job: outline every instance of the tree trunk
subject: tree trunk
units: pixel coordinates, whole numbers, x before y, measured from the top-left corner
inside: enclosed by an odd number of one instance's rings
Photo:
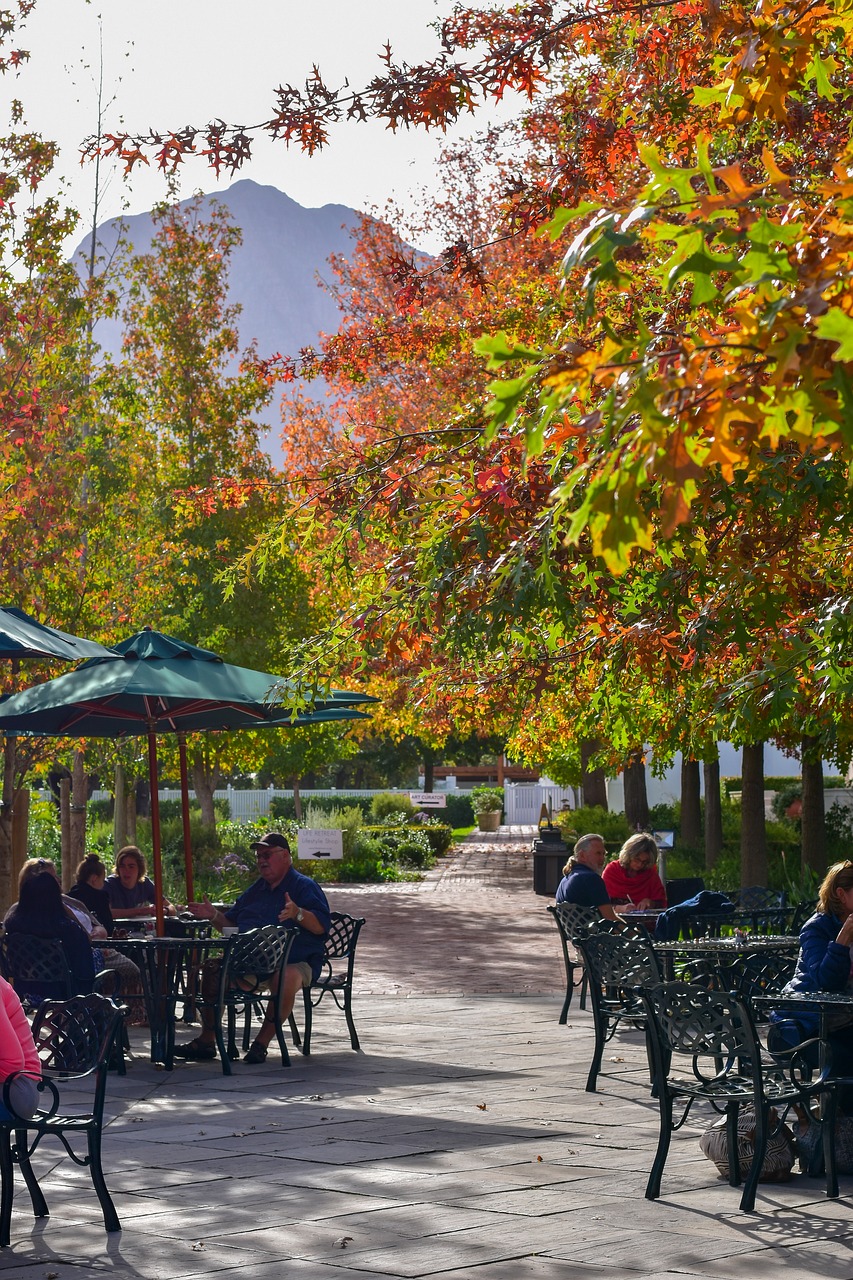
[[[705,799],[705,865],[708,870],[713,869],[722,851],[723,844],[719,754],[714,759],[703,763]]]
[[[300,789],[300,778],[293,778],[293,792],[294,808],[296,820],[301,822],[303,817],[303,810]]]
[[[700,793],[700,770],[699,761],[682,756],[681,773],[681,798],[680,841],[682,845],[690,849],[700,849],[702,839]]]
[[[12,736],[5,736],[4,741],[2,792],[2,803],[0,803],[0,909],[5,913],[17,897],[13,887],[13,839],[14,783],[16,752],[16,739]]]
[[[596,739],[586,739],[581,741],[581,759],[582,777],[581,784],[583,806],[596,806],[608,810],[605,769],[601,768],[589,769],[589,761],[601,747],[600,741]]]
[[[69,776],[62,776],[59,781],[60,848],[61,866],[65,866],[70,859],[70,823],[71,793],[71,780]]]
[[[138,778],[135,783],[135,812],[137,816],[145,818],[150,817],[151,803],[151,791],[149,782],[143,778]]]
[[[30,793],[28,787],[23,787],[15,792],[14,805],[14,813],[12,833],[12,884],[16,887],[19,874],[28,857],[28,833],[30,798]]]
[[[211,827],[215,826],[214,796],[215,784],[215,779],[210,777],[198,757],[194,757],[191,768],[195,793],[201,809],[201,816],[203,824]]]
[[[78,750],[74,752],[72,772],[68,859],[63,858],[61,880],[63,891],[67,893],[74,881],[74,870],[85,857],[87,803],[88,797],[88,783],[85,772],[85,757],[83,752]]]
[[[809,868],[822,876],[826,869],[826,842],[823,773],[822,761],[818,753],[818,741],[813,738],[803,738],[801,753],[802,795],[801,825],[802,868]]]
[[[128,844],[136,844],[137,840],[137,795],[135,786],[129,789],[126,799],[126,812],[127,816],[126,827],[126,840]],[[117,851],[123,846],[118,846]]]
[[[424,759],[424,791],[431,794],[434,790],[434,777],[435,763],[434,758]]]
[[[764,743],[760,742],[743,746],[741,777],[742,784],[741,813],[741,887],[766,886],[768,873],[764,796]]]
[[[126,780],[124,766],[120,763],[115,766],[114,783],[114,846],[117,851],[128,843],[128,814]]]
[[[646,788],[646,777],[642,749],[637,749],[631,754],[624,770],[624,788],[625,814],[630,828],[636,831],[648,829],[649,809]]]

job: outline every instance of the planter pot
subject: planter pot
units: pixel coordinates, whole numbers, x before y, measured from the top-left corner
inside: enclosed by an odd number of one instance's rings
[[[497,832],[500,826],[501,810],[483,812],[477,815],[477,821],[479,830],[485,832]]]

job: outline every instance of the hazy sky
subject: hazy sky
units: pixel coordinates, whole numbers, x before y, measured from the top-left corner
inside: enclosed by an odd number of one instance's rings
[[[19,76],[0,83],[4,101],[20,96],[30,125],[62,145],[60,168],[66,194],[87,220],[91,213],[93,179],[91,165],[79,166],[79,143],[95,129],[100,14],[103,32],[105,97],[114,98],[105,127],[132,131],[202,124],[215,117],[248,125],[268,119],[273,109],[272,90],[281,83],[301,84],[317,62],[328,84],[365,84],[380,68],[378,53],[389,40],[398,59],[414,62],[431,56],[438,42],[428,24],[452,7],[448,0],[286,0],[119,0],[40,0],[18,43],[32,54]],[[410,202],[419,188],[430,183],[433,160],[446,140],[442,134],[393,133],[376,124],[339,126],[328,150],[310,159],[279,144],[257,142],[255,159],[236,175],[219,181],[202,161],[189,161],[182,170],[180,195],[226,187],[242,176],[277,187],[307,207],[336,202],[359,208],[382,206],[389,195]],[[166,193],[163,175],[139,165],[128,181],[113,163],[102,203],[102,218],[145,210]],[[454,136],[474,133],[480,125],[470,116]]]

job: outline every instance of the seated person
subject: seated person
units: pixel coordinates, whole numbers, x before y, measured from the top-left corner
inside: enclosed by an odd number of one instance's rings
[[[573,854],[563,869],[563,877],[556,893],[556,901],[598,908],[603,918],[617,920],[606,886],[601,878],[606,858],[606,851],[603,838],[599,834],[590,833],[580,837],[574,846]]]
[[[271,832],[252,846],[256,851],[259,877],[226,913],[219,911],[206,899],[201,903],[190,903],[187,909],[199,918],[210,920],[217,929],[235,925],[241,933],[270,924],[280,923],[297,931],[284,974],[284,991],[279,995],[275,988],[259,1033],[243,1061],[251,1065],[266,1060],[268,1046],[275,1033],[274,1000],[280,997],[282,1021],[292,1012],[296,994],[319,976],[325,955],[325,943],[331,923],[329,906],[324,892],[316,882],[293,867],[289,845],[283,834]],[[202,1008],[202,1030],[199,1036],[185,1045],[175,1047],[174,1056],[191,1060],[210,1060],[216,1056],[214,1011],[209,1004]],[[202,996],[209,1002],[215,1001],[219,988],[219,961],[207,961],[202,969]]]
[[[73,994],[87,994],[92,991],[96,971],[89,937],[81,925],[65,910],[59,881],[48,870],[22,877],[20,885],[19,900],[7,911],[4,921],[6,935],[24,934],[44,938],[54,938],[61,942],[72,980]],[[26,985],[23,989],[12,974],[18,995],[29,994],[34,999],[55,998],[64,999],[68,995],[62,981]]]
[[[111,936],[114,930],[114,923],[111,911],[109,895],[105,887],[106,867],[96,853],[88,855],[77,867],[75,883],[70,890],[69,897],[81,902],[98,921],[106,931],[107,935]]]
[[[5,1083],[11,1075],[16,1077],[9,1086],[9,1099],[14,1116],[6,1106],[0,1093],[0,1119],[9,1120],[18,1117],[31,1117],[37,1109],[38,1099],[37,1081],[41,1075],[41,1063],[35,1046],[31,1029],[18,996],[11,986],[4,978],[0,977],[0,1083]]]
[[[658,847],[653,837],[645,833],[639,833],[630,837],[623,845],[615,861],[609,863],[603,870],[603,879],[612,903],[630,905],[639,910],[667,907],[666,891],[657,870]]]
[[[120,976],[122,998],[128,995],[141,995],[139,968],[130,958],[111,948],[95,947],[92,953],[96,970],[105,969],[113,971]],[[75,893],[61,896],[66,915],[81,926],[91,943],[105,940],[108,935],[107,928],[84,901]],[[29,859],[23,866],[19,874],[19,898],[21,887],[26,879],[45,872],[51,875],[59,882],[59,877],[54,862],[49,859]],[[93,860],[105,871],[104,865],[93,853],[78,868],[78,882],[81,878],[81,869]],[[74,890],[82,888],[79,882]],[[83,884],[83,892],[89,887]]]
[[[794,976],[781,993],[823,991],[853,993],[851,974],[851,947],[853,943],[853,861],[835,863],[828,871],[820,887],[817,910],[804,925],[799,935],[800,949]],[[817,1010],[798,1009],[794,1012],[774,1009],[770,1015],[771,1024],[767,1043],[771,1052],[782,1052],[818,1035],[820,1018]],[[849,1012],[843,1009],[830,1015],[829,1034],[833,1075],[853,1076],[853,1007]],[[848,1113],[853,1112],[853,1097],[846,1087],[841,1096],[841,1108]],[[819,1047],[814,1043],[805,1057],[811,1066],[817,1067],[819,1059]]]
[[[105,886],[108,892],[111,910],[114,916],[125,917],[151,916],[155,913],[156,897],[154,884],[146,876],[146,864],[143,854],[137,846],[129,845],[122,848],[117,855],[115,872],[106,879]],[[177,915],[175,907],[164,896],[163,903],[165,915]]]

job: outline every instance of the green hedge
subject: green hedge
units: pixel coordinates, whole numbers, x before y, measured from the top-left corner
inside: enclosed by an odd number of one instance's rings
[[[471,800],[468,795],[449,793],[446,797],[446,808],[442,810],[428,810],[446,821],[451,828],[456,828],[473,826],[475,821]],[[371,816],[372,796],[347,796],[343,795],[326,797],[304,797],[302,803],[304,811],[309,805],[324,812],[343,807],[359,807],[366,820]],[[295,808],[293,799],[285,797],[273,797],[270,806],[270,816],[274,819],[295,819]]]
[[[365,818],[370,817],[371,797],[367,796],[342,796],[312,797],[302,797],[303,811],[309,806],[326,813],[334,809],[347,808],[359,808]],[[271,800],[269,814],[272,819],[296,820],[295,803],[293,797],[275,797]]]
[[[442,817],[446,819],[452,829],[474,826],[475,820],[472,803],[469,795],[449,793],[446,797],[446,809],[439,811]]]
[[[785,776],[764,776],[764,789],[768,791],[781,791],[795,785],[801,787],[802,779],[800,775],[789,775]],[[730,796],[731,792],[740,792],[742,788],[742,780],[740,776],[721,777],[721,789],[726,797]],[[824,789],[836,789],[846,787],[847,783],[843,777],[836,775],[825,775],[823,781]]]

